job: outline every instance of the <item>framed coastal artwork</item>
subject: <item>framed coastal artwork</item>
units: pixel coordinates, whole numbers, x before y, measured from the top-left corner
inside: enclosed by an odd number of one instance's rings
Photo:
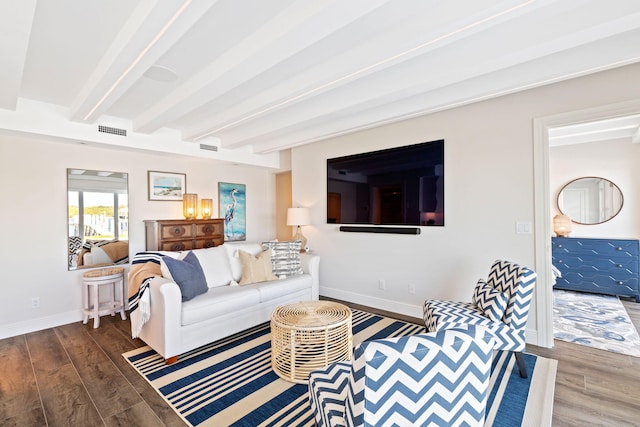
[[[182,201],[183,195],[186,191],[186,175],[187,174],[155,171],[148,171],[148,199],[151,201]]]
[[[218,187],[219,212],[220,218],[224,218],[224,241],[242,241],[246,240],[246,188],[245,184],[239,184],[219,182]]]

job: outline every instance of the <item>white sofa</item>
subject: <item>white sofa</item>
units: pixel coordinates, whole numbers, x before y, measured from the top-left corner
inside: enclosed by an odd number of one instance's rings
[[[308,300],[319,300],[319,257],[314,255],[300,254],[303,273],[280,279],[240,286],[233,284],[219,284],[209,288],[207,292],[185,302],[181,302],[181,292],[177,284],[165,277],[155,277],[150,284],[150,317],[139,332],[139,337],[170,363],[175,362],[180,354],[270,320],[271,314],[276,307],[285,304]],[[226,243],[221,246],[227,249],[228,265],[209,265],[200,260],[207,281],[220,282],[220,278],[231,272],[234,281],[239,281],[242,274],[242,266],[238,257],[238,249],[255,255],[263,250],[260,243]],[[198,249],[193,251],[197,256],[199,251],[206,251],[210,249]]]

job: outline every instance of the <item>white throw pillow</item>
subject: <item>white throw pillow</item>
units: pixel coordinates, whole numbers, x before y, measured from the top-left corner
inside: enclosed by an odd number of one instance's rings
[[[209,288],[229,285],[233,278],[227,250],[223,245],[205,249],[198,249],[192,251],[198,259],[204,273]]]

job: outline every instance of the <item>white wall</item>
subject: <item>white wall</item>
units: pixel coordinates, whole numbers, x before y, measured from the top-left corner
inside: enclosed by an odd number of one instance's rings
[[[609,71],[417,118],[297,148],[292,151],[293,203],[311,208],[313,226],[305,227],[310,247],[321,256],[320,294],[326,295],[418,317],[422,317],[422,304],[426,298],[443,298],[469,301],[477,279],[486,275],[492,261],[499,258],[518,262],[531,267],[535,265],[534,234],[516,234],[516,221],[534,222],[534,175],[532,122],[534,118],[640,98],[640,64]],[[339,156],[433,140],[445,139],[445,227],[423,227],[421,235],[415,236],[338,232],[338,225],[326,224],[326,159]],[[537,342],[537,322],[534,303],[528,324],[528,340]],[[386,280],[386,290],[378,289],[379,278]],[[415,284],[415,295],[408,292],[409,284]],[[551,286],[540,279],[537,286]]]
[[[144,219],[183,219],[181,202],[148,201],[147,188],[147,170],[187,173],[187,191],[198,193],[199,197],[213,198],[216,207],[218,181],[246,184],[247,198],[247,238],[253,242],[274,238],[274,220],[275,179],[272,171],[268,169],[234,165],[199,159],[92,147],[87,145],[32,140],[0,135],[0,180],[2,187],[1,223],[3,228],[0,260],[3,274],[0,286],[0,338],[81,320],[81,271],[67,271],[66,262],[67,252],[66,181],[67,168],[80,168],[124,172],[129,173],[130,255],[144,249]],[[41,308],[31,309],[31,297],[41,298]]]
[[[640,238],[640,167],[640,144],[631,142],[630,138],[625,140],[619,140],[551,147],[549,151],[550,188],[552,212],[551,216],[558,214],[557,199],[559,191],[569,182],[579,177],[593,176],[605,178],[616,184],[623,193],[624,203],[621,211],[616,217],[602,224],[590,225],[573,224],[570,237],[614,238]]]
[[[534,118],[640,98],[640,68],[638,64],[446,111],[294,149],[291,158],[294,206],[310,206],[313,224],[303,229],[311,248],[321,256],[321,294],[420,317],[424,298],[450,298],[469,300],[477,278],[486,276],[490,262],[499,257],[534,266],[534,234],[515,235],[515,221],[533,221],[534,211],[532,124]],[[246,183],[248,202],[247,239],[257,241],[274,237],[274,176],[270,170],[171,156],[96,148],[85,145],[35,141],[0,135],[0,179],[2,183],[2,206],[0,218],[3,229],[0,259],[3,275],[0,290],[0,338],[80,320],[82,271],[66,271],[66,169],[70,167],[129,172],[131,254],[144,248],[143,219],[182,218],[180,202],[151,202],[147,200],[147,170],[186,172],[188,191],[216,199],[218,181]],[[424,227],[420,236],[340,233],[337,225],[326,224],[325,158],[445,138],[445,183],[446,227]],[[30,309],[32,296],[42,298],[40,309]],[[536,336],[536,316],[529,319],[529,332]],[[386,280],[386,291],[377,289],[380,278]],[[417,286],[415,295],[407,293],[409,283]]]

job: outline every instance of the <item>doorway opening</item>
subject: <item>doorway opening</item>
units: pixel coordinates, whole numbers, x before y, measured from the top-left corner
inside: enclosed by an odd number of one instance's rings
[[[553,198],[557,189],[551,187],[550,160],[550,137],[556,130],[589,123],[616,119],[627,116],[640,115],[640,100],[570,112],[548,117],[534,119],[534,137],[535,211],[535,238],[536,267],[540,284],[536,290],[536,310],[539,335],[536,340],[540,346],[553,347],[553,288],[554,278],[552,270],[551,253],[551,238],[553,234],[551,219],[554,211]]]

